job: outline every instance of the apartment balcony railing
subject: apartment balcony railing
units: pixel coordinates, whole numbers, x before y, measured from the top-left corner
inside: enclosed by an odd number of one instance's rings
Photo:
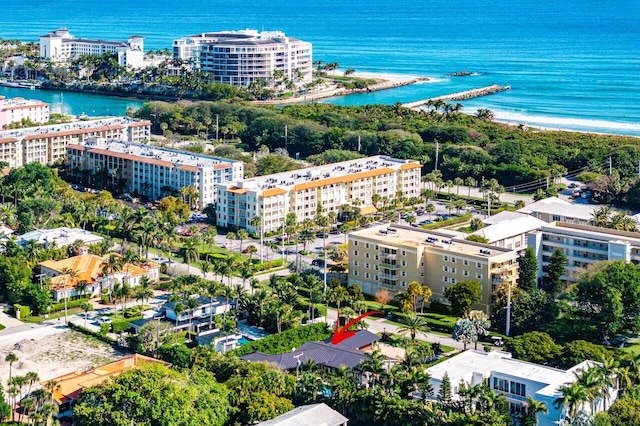
[[[398,276],[394,274],[392,274],[378,273],[379,279],[397,280],[398,278]]]
[[[379,255],[382,259],[395,260],[397,260],[398,257],[397,254],[388,253],[384,252],[380,252]]]

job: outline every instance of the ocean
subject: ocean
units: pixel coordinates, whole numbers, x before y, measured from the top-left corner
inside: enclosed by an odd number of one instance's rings
[[[335,98],[327,101],[342,105],[407,102],[483,86],[494,83],[512,86],[510,91],[462,102],[465,112],[472,113],[479,108],[490,108],[500,120],[537,126],[640,136],[640,2],[636,0],[611,0],[607,2],[592,0],[485,0],[481,2],[474,0],[399,0],[394,2],[379,0],[299,0],[294,2],[283,0],[160,0],[131,2],[127,0],[60,0],[53,2],[42,0],[23,0],[2,6],[0,17],[0,37],[36,41],[39,35],[64,25],[76,36],[122,40],[135,33],[145,37],[145,49],[170,48],[173,39],[205,31],[234,30],[249,28],[284,31],[287,35],[313,42],[314,59],[339,63],[342,69],[351,68],[360,71],[429,77],[429,82],[374,93]],[[76,113],[123,110],[138,103],[97,97],[94,104],[77,106],[65,93],[59,107]],[[446,77],[451,73],[465,70],[479,75],[466,77]],[[30,92],[31,98],[44,92]]]

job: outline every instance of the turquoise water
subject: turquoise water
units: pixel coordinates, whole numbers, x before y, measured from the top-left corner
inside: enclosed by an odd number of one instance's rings
[[[636,0],[566,0],[562,2],[546,0],[459,0],[455,2],[440,0],[406,0],[394,2],[378,0],[353,0],[348,2],[333,0],[264,1],[252,0],[156,0],[152,2],[61,0],[52,3],[44,0],[23,0],[3,9],[0,19],[0,37],[36,40],[38,35],[64,25],[78,36],[124,39],[131,34],[145,35],[147,49],[169,48],[174,38],[204,31],[249,28],[280,29],[289,35],[313,42],[315,59],[338,62],[344,67],[364,71],[432,77],[432,82],[370,94],[365,94],[330,100],[339,104],[391,103],[411,101],[496,83],[512,86],[512,91],[464,102],[465,110],[471,113],[480,107],[491,108],[503,120],[574,129],[640,135],[640,25],[640,3]],[[449,78],[445,74],[463,70],[479,72],[475,77]],[[65,102],[76,112],[80,112],[66,97]]]
[[[243,345],[245,345],[251,342],[252,340],[249,339],[243,336],[243,337],[238,340],[238,344],[242,346]]]

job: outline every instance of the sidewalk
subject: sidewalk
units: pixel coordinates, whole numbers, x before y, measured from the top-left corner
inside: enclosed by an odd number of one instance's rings
[[[0,304],[0,324],[1,324],[7,329],[24,325],[25,324],[21,321],[5,313],[4,311],[7,307],[7,305],[5,304]]]

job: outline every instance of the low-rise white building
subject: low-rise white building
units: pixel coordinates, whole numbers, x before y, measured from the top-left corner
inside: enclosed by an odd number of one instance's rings
[[[325,214],[332,212],[341,213],[345,205],[360,208],[362,213],[368,210],[374,213],[373,197],[377,195],[381,199],[391,200],[401,195],[408,198],[419,196],[421,172],[421,165],[418,161],[398,159],[381,155],[285,172],[226,183],[218,186],[216,209],[218,226],[225,227],[245,228],[251,232],[256,232],[256,227],[251,224],[251,220],[255,215],[261,218],[263,232],[270,232],[280,230],[287,214],[291,212],[296,214],[298,222],[316,218],[319,206]]]
[[[34,123],[46,123],[49,119],[49,104],[43,102],[38,100],[29,100],[22,98],[13,98],[7,99],[3,96],[0,96],[0,129],[7,125],[24,120],[28,120]]]
[[[484,352],[468,350],[425,370],[430,375],[430,383],[433,388],[433,398],[438,394],[445,374],[448,375],[451,385],[453,401],[458,399],[458,391],[461,383],[473,386],[479,384],[485,384],[496,393],[500,393],[506,396],[511,413],[516,414],[525,412],[527,397],[531,397],[537,401],[545,402],[548,414],[538,413],[538,424],[545,426],[551,426],[564,419],[566,415],[561,408],[556,408],[554,403],[561,395],[559,388],[566,384],[574,383],[577,379],[576,375],[597,365],[594,361],[585,361],[567,370],[562,370],[528,362],[512,359],[510,353],[500,351]],[[609,393],[607,401],[611,404],[616,398],[618,390],[612,388]],[[596,405],[596,411],[602,411],[605,405],[601,399]]]
[[[243,178],[243,162],[235,160],[156,147],[94,137],[82,142],[67,145],[67,162],[70,168],[81,172],[87,170],[93,173],[99,170],[107,170],[110,176],[115,172],[118,179],[124,179],[125,192],[135,193],[154,199],[160,198],[167,193],[168,188],[177,191],[183,187],[192,186],[196,189],[198,197],[197,203],[204,206],[216,202],[216,189],[217,185]]]
[[[586,225],[590,224],[593,218],[593,212],[598,209],[601,205],[574,203],[555,197],[550,197],[525,206],[517,211],[520,213],[528,214],[541,220],[548,223],[553,222],[561,222],[578,224],[582,225]]]
[[[231,305],[222,298],[213,298],[213,304],[209,297],[191,296],[197,299],[198,305],[191,314],[184,302],[169,302],[164,304],[162,308],[167,318],[171,320],[180,322],[189,320],[189,318],[195,319],[204,318],[208,318],[211,314],[216,315],[220,315],[231,310]],[[175,309],[177,303],[181,303],[185,309],[183,312],[178,315]]]
[[[487,239],[487,244],[491,245],[520,251],[526,249],[527,245],[527,233],[537,230],[547,223],[537,218],[524,214],[516,214],[515,216],[511,216],[472,233],[471,235],[475,235],[483,237]]]
[[[25,233],[17,238],[16,243],[20,246],[25,246],[28,241],[35,240],[37,244],[42,245],[47,248],[54,247],[61,247],[70,245],[77,241],[82,241],[82,245],[90,245],[102,242],[105,239],[101,236],[79,228],[60,227],[52,229],[39,229]]]
[[[539,230],[529,233],[527,237],[529,247],[533,248],[538,260],[538,278],[542,277],[552,255],[556,249],[561,250],[567,258],[566,273],[562,278],[566,281],[573,281],[575,273],[585,268],[590,264],[597,261],[611,261],[622,260],[628,262],[640,263],[640,234],[636,232],[622,231],[599,227],[561,222],[555,222],[541,226]]]
[[[139,68],[144,66],[144,37],[137,35],[129,37],[126,42],[83,38],[77,38],[70,33],[68,29],[64,28],[60,28],[56,30],[40,36],[40,57],[51,60],[55,62],[63,62],[70,61],[84,55],[101,55],[107,53],[116,55],[120,66],[131,68]]]

